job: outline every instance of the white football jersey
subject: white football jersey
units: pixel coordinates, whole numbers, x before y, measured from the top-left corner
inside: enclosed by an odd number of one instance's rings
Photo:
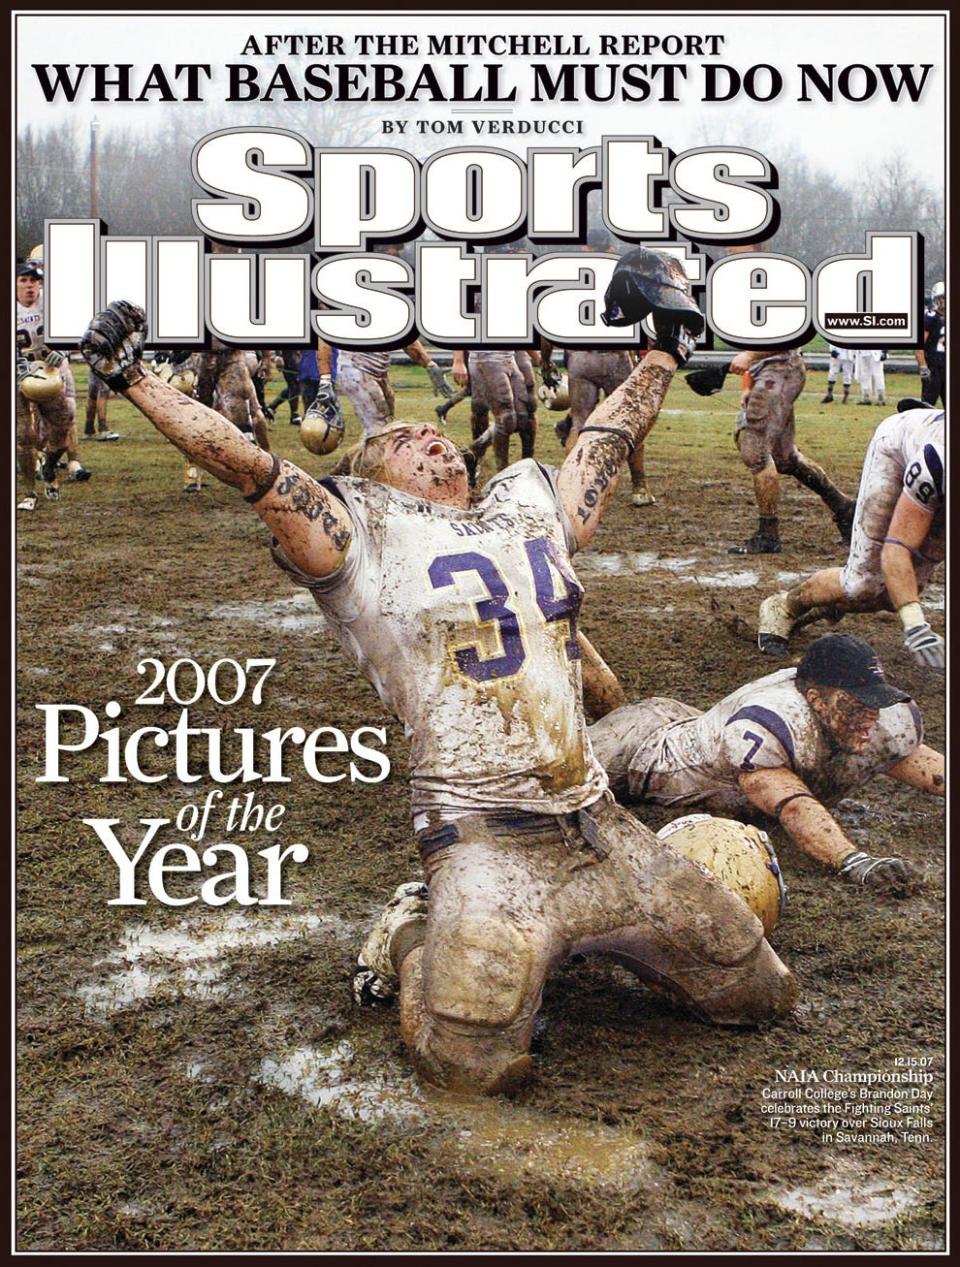
[[[916,503],[931,512],[935,512],[943,506],[945,495],[945,470],[944,455],[945,433],[945,411],[938,409],[914,409],[886,418],[876,430],[871,446],[890,461],[886,464],[887,478],[892,479],[894,470],[899,473],[900,485],[897,489],[897,497],[902,491]]]
[[[557,497],[555,472],[530,459],[515,463],[488,483],[481,502],[469,511],[446,507],[364,479],[328,478],[322,483],[347,506],[354,533],[344,564],[333,577],[317,580],[298,574],[275,548],[276,560],[311,590],[328,623],[392,711],[402,720],[410,740],[414,816],[431,812],[431,819],[509,808],[545,814],[569,813],[594,801],[607,787],[606,775],[592,754],[583,713],[576,619],[583,592],[570,563],[572,529]]]
[[[857,754],[834,750],[807,702],[795,685],[796,669],[790,667],[743,686],[704,713],[651,730],[632,757],[627,771],[630,797],[677,807],[708,804],[713,812],[746,812],[752,807],[738,786],[739,775],[759,769],[785,768],[794,772],[824,804],[831,805],[911,753],[922,742],[923,728],[919,707],[911,700],[881,710],[866,747]]]
[[[18,353],[29,356],[44,345],[43,329],[44,317],[42,295],[33,307],[27,307],[18,300],[16,304],[16,336]]]
[[[386,376],[391,362],[391,353],[387,351],[371,351],[350,348],[339,350],[338,366],[351,366],[365,373],[378,377]]]

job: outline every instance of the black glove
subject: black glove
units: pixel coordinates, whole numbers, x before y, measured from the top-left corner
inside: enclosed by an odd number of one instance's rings
[[[81,340],[81,351],[91,368],[113,391],[122,392],[147,375],[142,360],[146,318],[142,308],[122,300],[111,304],[92,321]]]
[[[731,361],[715,366],[709,366],[694,370],[686,375],[685,382],[696,394],[703,396],[709,396],[722,390],[726,376],[729,372]]]
[[[663,316],[654,312],[654,325],[656,332],[653,349],[667,353],[677,362],[678,368],[684,366],[696,348],[696,334],[691,331],[686,322],[676,320],[673,315]]]

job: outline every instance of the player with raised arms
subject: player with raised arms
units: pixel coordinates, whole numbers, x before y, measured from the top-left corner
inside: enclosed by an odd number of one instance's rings
[[[382,927],[389,963],[399,980],[402,1035],[422,1076],[440,1086],[486,1092],[509,1088],[530,1073],[530,1040],[546,977],[570,952],[604,953],[678,997],[702,1017],[723,1024],[750,1024],[790,1012],[796,993],[795,979],[773,952],[754,913],[716,879],[669,848],[614,802],[589,742],[583,711],[576,617],[582,596],[569,557],[591,539],[616,485],[620,468],[656,416],[678,365],[685,362],[703,323],[678,264],[641,248],[624,258],[608,292],[610,318],[641,320],[652,312],[658,334],[654,348],[620,388],[603,403],[558,472],[524,460],[494,478],[471,507],[466,467],[456,447],[431,425],[399,422],[366,438],[355,459],[353,477],[318,479],[243,440],[228,421],[160,383],[140,362],[144,313],[116,302],[94,320],[82,342],[88,363],[191,459],[243,494],[276,537],[276,562],[314,595],[327,623],[410,736],[414,827],[429,886],[429,917],[406,918],[418,897],[401,893]]]

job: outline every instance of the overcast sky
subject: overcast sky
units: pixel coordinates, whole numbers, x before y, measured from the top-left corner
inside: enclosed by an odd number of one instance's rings
[[[581,61],[599,61],[606,68],[615,63],[676,63],[687,67],[688,79],[679,85],[680,102],[535,104],[524,100],[531,73],[524,58],[506,59],[505,82],[519,87],[518,103],[477,117],[517,120],[559,118],[583,121],[584,136],[525,139],[487,136],[478,141],[522,152],[529,145],[589,145],[605,135],[653,134],[674,151],[703,144],[738,144],[778,157],[794,149],[841,179],[862,175],[892,151],[899,149],[926,183],[937,185],[943,180],[945,67],[943,15],[936,12],[844,14],[830,13],[662,16],[645,13],[579,17],[466,12],[446,20],[442,14],[410,15],[373,11],[360,15],[201,15],[185,13],[61,16],[23,14],[16,19],[18,126],[43,126],[72,119],[85,129],[95,113],[101,126],[157,128],[173,117],[200,135],[227,122],[295,125],[309,141],[318,105],[293,107],[263,102],[250,107],[225,106],[225,63],[251,62],[265,82],[280,59],[295,77],[308,62],[363,61],[352,44],[353,35],[376,33],[417,34],[424,43],[419,55],[408,58],[388,56],[379,60],[400,62],[411,81],[424,61],[426,34],[511,32],[582,37],[591,50]],[[91,104],[86,84],[75,104],[45,103],[32,63],[98,63],[133,63],[135,83],[157,62],[172,76],[176,63],[210,62],[215,76],[204,88],[207,104]],[[799,103],[799,63],[819,65],[933,63],[920,103],[891,102],[880,93],[865,102]],[[725,104],[701,102],[703,66],[719,62],[742,71],[761,62],[778,68],[786,84],[778,100],[759,105],[741,97]],[[667,57],[658,51],[600,58],[600,34],[703,37],[723,36],[717,56]],[[312,56],[243,58],[241,51],[249,37],[270,33],[342,34],[346,42],[343,57]],[[422,102],[405,117],[470,119],[461,106],[455,115],[447,104]],[[449,82],[446,60],[468,61],[475,76],[489,56],[432,60],[443,81]],[[398,118],[401,110],[385,104],[375,109],[385,118]],[[429,142],[435,149],[467,141],[439,137]],[[394,135],[371,143],[404,146]],[[851,81],[858,92],[865,79],[859,71]],[[409,147],[422,154],[426,143],[422,140]],[[547,56],[529,59],[558,64]]]

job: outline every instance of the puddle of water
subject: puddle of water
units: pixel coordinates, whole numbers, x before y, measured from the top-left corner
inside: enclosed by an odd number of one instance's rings
[[[584,1182],[625,1192],[648,1188],[657,1182],[659,1170],[649,1157],[647,1144],[625,1131],[604,1125],[548,1116],[533,1110],[495,1100],[447,1103],[445,1115],[459,1127],[455,1137],[456,1147],[468,1163],[486,1172],[513,1179],[528,1174],[550,1179]]]
[[[323,624],[322,615],[308,592],[303,592],[271,602],[257,601],[226,603],[213,608],[210,613],[212,617],[227,621],[245,621],[274,630],[299,630],[314,629]]]
[[[699,561],[695,558],[679,558],[661,557],[655,550],[646,552],[588,552],[577,556],[576,565],[577,571],[587,575],[625,575],[640,574],[656,569],[666,569],[674,571],[694,566]]]
[[[758,585],[760,577],[758,572],[747,570],[731,572],[722,572],[714,574],[697,573],[693,575],[680,576],[680,580],[710,588],[748,588]]]
[[[532,1174],[546,1178],[613,1187],[622,1192],[647,1187],[658,1179],[659,1169],[649,1160],[646,1143],[623,1131],[601,1125],[553,1117],[497,1099],[472,1099],[419,1087],[413,1075],[398,1067],[369,1066],[350,1041],[342,1040],[326,1047],[301,1046],[262,1059],[256,1081],[300,1098],[312,1106],[329,1108],[343,1117],[370,1122],[389,1121],[432,1125],[440,1147],[453,1149],[466,1164],[484,1172],[512,1178]]]
[[[788,1190],[773,1195],[774,1202],[784,1210],[809,1218],[821,1218],[852,1228],[871,1226],[891,1221],[919,1203],[920,1197],[915,1188],[898,1186],[882,1181],[853,1186],[847,1184],[823,1185],[818,1188]]]
[[[711,588],[747,588],[759,585],[760,573],[751,570],[723,571],[711,574],[698,571],[691,573],[686,569],[695,568],[700,561],[696,558],[661,557],[656,551],[644,552],[588,552],[577,557],[576,568],[582,575],[617,576],[636,575],[658,570],[663,570],[675,573],[679,581]],[[781,574],[781,579],[794,578],[800,574]]]
[[[355,1048],[348,1041],[341,1041],[328,1048],[305,1046],[292,1049],[282,1057],[266,1057],[262,1061],[255,1080],[301,1098],[314,1107],[328,1107],[345,1118],[369,1121],[425,1122],[429,1119],[413,1076],[394,1072],[361,1077]]]
[[[110,1012],[167,991],[195,999],[209,999],[224,996],[231,987],[221,980],[227,966],[226,958],[232,951],[269,948],[322,929],[340,939],[357,939],[357,929],[333,914],[284,915],[269,920],[232,913],[217,926],[157,928],[146,925],[128,925],[122,933],[120,949],[98,963],[126,965],[104,981],[80,987],[78,993],[90,1012]]]

